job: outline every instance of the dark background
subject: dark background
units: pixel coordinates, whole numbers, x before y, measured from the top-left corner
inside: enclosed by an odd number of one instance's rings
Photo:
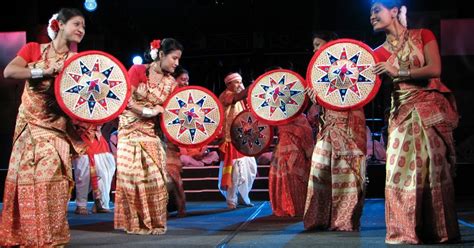
[[[386,35],[373,33],[369,20],[370,0],[297,1],[229,0],[132,0],[97,0],[98,8],[95,12],[87,12],[83,7],[83,1],[35,0],[29,1],[2,2],[0,18],[0,32],[17,31],[26,31],[28,41],[49,41],[45,35],[45,27],[50,17],[62,7],[74,7],[82,10],[86,18],[86,35],[78,50],[101,50],[116,56],[127,68],[131,66],[133,55],[143,55],[151,40],[172,37],[177,39],[185,46],[181,64],[190,71],[191,84],[204,86],[210,89],[217,95],[223,91],[223,77],[230,71],[237,70],[241,72],[246,86],[271,66],[281,66],[295,71],[304,76],[312,53],[312,31],[325,30],[335,31],[340,37],[359,39],[374,48],[384,41]],[[461,54],[443,56],[443,80],[455,93],[462,118],[455,135],[460,161],[474,161],[472,131],[474,127],[473,108],[474,89],[472,77],[474,70],[474,54],[464,53],[461,47]],[[425,27],[431,29],[437,37],[440,46],[456,46],[449,36],[442,37],[440,24],[444,21],[457,19],[473,20],[472,8],[467,8],[460,0],[438,1],[415,0],[407,2],[409,26],[413,28]],[[22,82],[8,81],[0,75],[0,115],[3,120],[0,124],[0,168],[6,168],[11,150],[11,140],[22,89]],[[389,106],[389,86],[383,86],[376,99],[365,107],[367,118],[382,118],[383,110]],[[372,128],[379,132],[381,122]],[[470,36],[469,29],[463,37]],[[470,39],[468,43],[474,44],[474,39]]]

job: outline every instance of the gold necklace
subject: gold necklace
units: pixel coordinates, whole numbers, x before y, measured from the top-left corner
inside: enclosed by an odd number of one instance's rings
[[[66,51],[62,53],[59,53],[56,48],[55,49],[54,43],[55,42],[51,41],[51,46],[53,50],[57,56],[63,56],[69,52],[69,49]]]
[[[163,75],[157,72],[155,69],[157,65],[155,62],[150,68],[150,70],[148,80],[149,86],[153,88],[157,87],[160,84],[163,77]]]
[[[401,35],[400,35],[395,38],[390,39],[390,37],[388,36],[386,37],[386,41],[388,44],[391,51],[395,53],[399,51],[402,48],[406,41],[408,37],[407,34],[407,29],[404,29]]]

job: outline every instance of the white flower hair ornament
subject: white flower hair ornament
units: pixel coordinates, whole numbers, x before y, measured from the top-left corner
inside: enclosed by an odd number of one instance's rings
[[[48,27],[47,25],[47,31],[48,35],[51,40],[55,40],[54,39],[59,31],[59,21],[57,20],[58,14],[57,12],[56,14],[52,14],[54,15],[49,19]]]
[[[161,46],[161,40],[157,39],[158,40],[153,40],[150,44],[150,55],[153,60],[157,60],[156,59],[158,56],[158,51]]]
[[[398,18],[401,24],[405,27],[407,27],[407,18],[406,16],[407,12],[407,8],[404,4],[402,7],[401,5],[399,16]]]

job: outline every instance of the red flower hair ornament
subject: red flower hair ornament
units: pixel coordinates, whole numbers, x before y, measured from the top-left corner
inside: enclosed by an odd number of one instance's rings
[[[54,40],[59,30],[59,21],[57,20],[58,14],[57,12],[56,14],[52,14],[54,15],[50,18],[47,28],[48,37],[49,36],[51,40]]]

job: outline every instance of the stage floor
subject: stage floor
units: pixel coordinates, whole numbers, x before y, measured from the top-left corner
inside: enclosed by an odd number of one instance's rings
[[[248,208],[241,208],[231,211],[227,210],[225,202],[187,202],[187,216],[183,218],[176,218],[176,212],[170,213],[167,234],[159,236],[149,236],[129,235],[113,229],[113,213],[105,214],[93,214],[86,216],[74,215],[75,203],[70,203],[68,216],[71,228],[71,241],[68,247],[208,247],[358,247],[386,247],[384,240],[385,233],[384,210],[384,199],[367,199],[365,203],[360,232],[305,232],[300,218],[284,218],[272,216],[269,201],[254,202],[256,206]],[[474,201],[465,201],[457,203],[460,226],[463,240],[461,244],[437,245],[435,247],[474,247]],[[429,247],[421,245],[419,247]]]

